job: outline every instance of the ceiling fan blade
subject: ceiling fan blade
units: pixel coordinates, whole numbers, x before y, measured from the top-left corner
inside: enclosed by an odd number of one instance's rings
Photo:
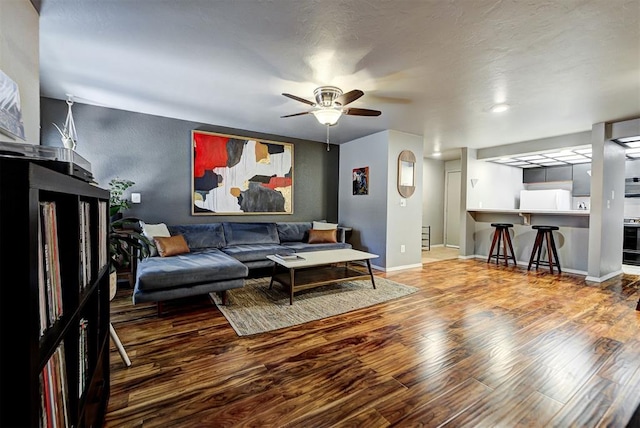
[[[343,114],[347,115],[364,116],[379,116],[381,115],[381,111],[368,109],[354,108],[343,109]]]
[[[337,104],[341,106],[345,106],[356,100],[364,95],[364,92],[360,90],[354,89],[356,90],[353,90],[343,94],[337,98],[334,102]]]
[[[297,113],[283,116],[281,116],[281,118],[285,118],[290,117],[304,115],[312,113],[308,111],[306,112]]]
[[[286,93],[283,93],[281,94],[287,97],[298,101],[312,106],[315,106],[315,103],[313,102],[294,95]]]

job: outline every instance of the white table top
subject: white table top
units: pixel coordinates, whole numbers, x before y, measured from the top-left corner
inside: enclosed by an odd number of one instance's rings
[[[267,258],[287,268],[301,268],[353,261],[358,261],[371,259],[379,257],[378,255],[352,249],[337,249],[335,250],[328,250],[296,253],[300,258],[292,260],[283,260],[274,255],[268,255]]]
[[[559,215],[572,216],[589,216],[591,211],[587,210],[552,210],[544,209],[540,210],[532,209],[506,209],[484,208],[471,208],[467,209],[468,212],[487,213],[502,213],[525,214]]]

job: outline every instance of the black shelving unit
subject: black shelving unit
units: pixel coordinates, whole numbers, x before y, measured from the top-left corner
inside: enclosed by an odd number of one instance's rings
[[[102,425],[110,392],[109,371],[109,277],[107,233],[109,191],[25,159],[0,157],[0,348],[0,427],[32,427],[47,426],[47,415],[53,406],[61,411],[70,427],[96,427]],[[41,319],[47,319],[53,305],[43,290],[55,289],[55,283],[60,283],[62,315],[41,326]],[[42,221],[42,206],[45,202],[55,204],[56,222]],[[57,243],[50,259],[44,256],[44,233],[51,233]],[[46,272],[43,262],[49,260],[51,269],[58,268],[59,281],[51,281],[47,289]],[[52,381],[56,388],[51,387],[46,405],[46,385]],[[44,376],[46,367],[51,376]]]
[[[421,246],[422,250],[425,250],[430,251],[430,226],[422,226],[421,239]]]

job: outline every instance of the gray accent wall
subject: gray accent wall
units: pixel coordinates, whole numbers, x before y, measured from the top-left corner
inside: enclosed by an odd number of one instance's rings
[[[73,114],[78,134],[77,153],[91,163],[93,176],[100,187],[108,188],[108,182],[113,178],[118,177],[134,181],[135,185],[127,191],[126,196],[133,192],[141,193],[141,204],[136,204],[124,215],[138,217],[149,223],[186,224],[225,221],[305,221],[320,220],[337,222],[339,146],[333,144],[328,152],[324,143],[296,139],[175,119],[84,104],[76,102],[73,106]],[[254,215],[191,215],[191,133],[193,129],[294,143],[294,214]],[[41,98],[41,133],[42,145],[63,147],[53,122],[62,127],[66,117],[67,109],[66,101]],[[249,119],[246,128],[252,127]]]
[[[379,267],[386,267],[387,204],[388,156],[388,131],[383,131],[341,144],[340,168],[339,215],[340,224],[354,228],[351,241],[354,248],[379,255],[379,258],[372,260],[372,264]],[[369,167],[369,190],[367,195],[353,195],[352,188],[352,173],[354,168]]]

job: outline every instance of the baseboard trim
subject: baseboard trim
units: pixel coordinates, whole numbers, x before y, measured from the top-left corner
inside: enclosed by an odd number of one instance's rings
[[[586,276],[585,280],[591,282],[595,282],[599,283],[604,282],[616,276],[620,275],[624,273],[623,270],[618,270],[620,271],[613,272],[604,276],[600,277]]]
[[[386,271],[387,272],[391,272],[401,270],[411,269],[418,268],[422,268],[423,264],[421,263],[418,264],[406,265],[388,268]]]
[[[435,248],[444,247],[444,244],[431,244],[429,247],[430,248]],[[423,251],[429,251],[425,249],[427,248],[427,247],[423,247]]]

